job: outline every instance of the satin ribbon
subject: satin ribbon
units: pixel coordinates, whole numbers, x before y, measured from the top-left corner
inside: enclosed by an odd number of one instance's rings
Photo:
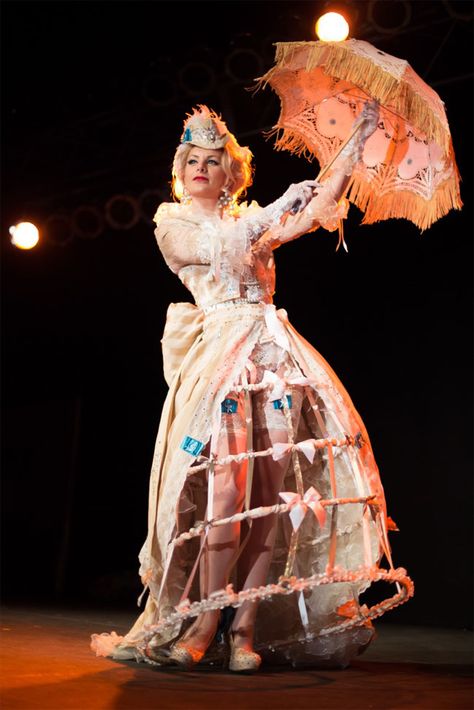
[[[290,351],[289,341],[283,324],[284,315],[280,312],[284,309],[279,309],[278,313],[274,304],[265,304],[264,314],[265,322],[269,332],[274,337],[275,341],[280,347],[288,352]]]
[[[293,526],[293,530],[297,531],[302,523],[308,509],[311,509],[322,528],[326,520],[326,513],[325,508],[320,504],[321,495],[314,487],[310,487],[305,493],[303,499],[298,493],[288,492],[281,492],[279,495],[291,508],[289,515]]]
[[[186,601],[191,589],[192,584],[198,569],[207,541],[211,526],[209,523],[205,528],[205,533],[201,538],[200,548],[192,569],[187,581],[181,597],[180,604]],[[211,521],[214,515],[214,462],[212,458],[209,462],[208,471],[208,484],[207,507],[206,515],[208,521]]]
[[[222,411],[220,403],[215,411],[213,419],[210,441],[210,451],[211,455],[217,458],[218,452],[218,444],[221,425]]]
[[[257,369],[255,364],[249,359],[246,364],[245,367],[249,374],[249,376],[248,380],[250,384],[255,384],[255,383],[257,379]]]
[[[292,451],[296,450],[304,454],[310,463],[313,463],[316,449],[315,444],[313,439],[309,439],[295,444],[287,443],[274,443],[272,449],[273,450],[272,457],[275,461],[279,460]]]
[[[307,387],[305,386],[317,387],[318,384],[314,378],[306,377],[303,375],[287,379],[280,377],[275,373],[268,370],[265,370],[262,380],[262,384],[271,385],[273,391],[274,399],[282,399],[287,388],[294,386],[300,386]]]

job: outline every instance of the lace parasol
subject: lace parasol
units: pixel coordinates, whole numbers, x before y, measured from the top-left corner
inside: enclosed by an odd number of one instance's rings
[[[277,43],[275,64],[257,83],[257,89],[270,84],[280,98],[281,108],[278,123],[268,135],[276,135],[275,149],[288,150],[311,160],[316,157],[325,173],[347,141],[355,120],[368,100],[376,100],[381,107],[378,128],[366,142],[362,159],[356,167],[349,186],[348,199],[364,212],[363,223],[368,224],[392,218],[409,219],[423,231],[452,209],[461,209],[458,171],[444,104],[436,92],[421,79],[405,60],[387,54],[365,41],[350,39],[343,42],[291,42]]]

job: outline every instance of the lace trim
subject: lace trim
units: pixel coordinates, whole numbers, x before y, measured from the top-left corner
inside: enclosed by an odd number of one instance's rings
[[[245,217],[241,220],[245,227],[249,239],[251,243],[255,242],[264,232],[279,224],[283,215],[294,209],[298,212],[305,208],[312,198],[314,189],[318,186],[315,181],[303,181],[303,182],[290,185],[290,186],[283,195],[272,203],[261,209],[254,217],[250,218]]]
[[[396,582],[399,592],[392,597],[370,607],[363,606],[353,610],[349,617],[321,630],[317,634],[309,635],[308,639],[341,631],[360,625],[380,616],[388,610],[406,602],[414,593],[414,585],[403,568],[384,570],[373,566],[355,571],[348,571],[336,566],[322,574],[313,575],[307,578],[280,577],[278,583],[245,590],[235,593],[231,584],[224,589],[210,594],[208,599],[191,603],[188,598],[176,607],[176,611],[156,624],[149,626],[142,640],[136,647],[145,654],[146,647],[155,635],[187,618],[193,618],[206,611],[217,610],[231,606],[235,608],[239,607],[245,602],[263,599],[271,600],[274,595],[287,595],[312,589],[319,586],[337,583],[347,583],[352,584],[362,581],[376,582],[377,581]]]
[[[332,198],[330,194],[325,194],[322,190],[321,194],[322,198],[320,202],[318,199],[317,212],[314,210],[315,218],[323,228],[330,232],[336,231],[339,227],[343,219],[346,219],[349,207],[349,201],[343,197],[337,202]]]

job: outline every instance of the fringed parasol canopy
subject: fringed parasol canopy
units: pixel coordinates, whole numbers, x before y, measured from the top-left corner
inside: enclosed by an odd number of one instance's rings
[[[389,55],[365,41],[352,39],[342,42],[277,42],[275,64],[257,83],[256,89],[270,85],[280,98],[281,108],[278,122],[269,135],[276,135],[276,150],[287,150],[310,160],[316,158],[323,167],[337,156],[365,102],[375,100],[380,104],[380,117],[378,127],[365,146],[362,160],[354,171],[349,187],[348,199],[364,212],[363,224],[369,224],[391,218],[403,218],[411,221],[423,231],[451,210],[462,208],[459,186],[460,179],[444,104],[436,92],[420,78],[405,60]]]

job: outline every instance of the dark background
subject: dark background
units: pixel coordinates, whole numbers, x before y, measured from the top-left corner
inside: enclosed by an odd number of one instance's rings
[[[116,605],[132,611],[140,590],[137,554],[146,535],[148,474],[165,390],[160,345],[167,303],[191,299],[176,277],[167,269],[156,245],[150,218],[160,201],[169,199],[170,166],[186,113],[201,102],[221,112],[240,142],[251,146],[257,167],[249,197],[264,204],[280,195],[289,183],[315,176],[318,165],[275,150],[263,135],[278,119],[279,104],[270,87],[254,95],[246,88],[273,63],[273,41],[314,40],[313,23],[326,7],[324,2],[2,2],[3,51],[2,336],[2,539],[3,599],[9,603]],[[294,325],[329,361],[348,389],[369,430],[387,494],[389,512],[401,530],[391,536],[396,566],[405,566],[416,583],[415,599],[386,617],[389,622],[471,627],[472,573],[472,311],[472,2],[349,2],[353,37],[367,40],[388,53],[405,58],[445,101],[462,182],[463,211],[452,212],[423,234],[409,221],[397,220],[361,227],[361,213],[352,205],[345,231],[350,253],[335,251],[336,236],[320,230],[277,251],[277,307],[285,306]],[[43,240],[30,253],[17,250],[9,242],[8,225],[27,218],[39,224]]]

